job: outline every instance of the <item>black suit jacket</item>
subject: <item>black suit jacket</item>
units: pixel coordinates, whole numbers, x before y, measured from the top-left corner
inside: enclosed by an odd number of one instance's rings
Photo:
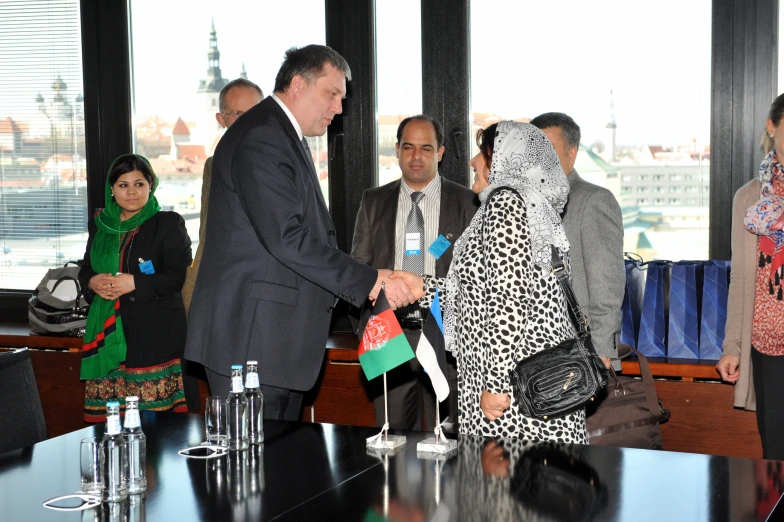
[[[394,269],[396,219],[401,180],[397,180],[380,187],[366,190],[363,194],[355,225],[351,255],[354,259],[379,269]],[[446,238],[453,245],[470,223],[480,204],[477,195],[468,189],[441,177],[442,182],[438,229],[438,233]],[[434,276],[445,277],[452,261],[453,249],[451,245],[436,261]],[[362,332],[372,309],[369,305],[362,308],[357,332]]]
[[[182,357],[186,339],[186,320],[181,292],[184,282],[187,268],[191,263],[191,243],[182,217],[178,213],[161,211],[146,220],[124,250],[122,272],[134,275],[135,290],[120,297],[120,310],[127,347],[126,364],[129,368],[149,367]],[[96,273],[91,267],[90,252],[97,228],[93,219],[88,224],[89,236],[83,265],[79,274],[80,285],[86,289],[89,281]],[[139,258],[152,261],[155,274],[143,274],[139,267]]]
[[[337,248],[334,227],[320,189],[312,160],[305,151],[290,120],[274,99],[267,98],[240,117],[222,137],[214,154],[205,245],[189,315],[186,358],[195,361],[220,374],[229,375],[231,364],[243,364],[250,359],[258,360],[260,383],[292,390],[307,390],[314,384],[322,364],[335,295],[357,306],[365,301],[377,278],[377,271],[352,259]]]

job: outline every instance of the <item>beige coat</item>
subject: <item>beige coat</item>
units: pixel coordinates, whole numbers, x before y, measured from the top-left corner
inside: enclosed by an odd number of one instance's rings
[[[182,290],[182,294],[186,315],[187,316],[190,306],[200,263],[202,258],[205,241],[206,229],[206,223],[211,175],[211,170],[213,158],[209,157],[206,161],[203,172],[203,181],[201,199],[200,224],[199,231],[199,243],[192,264],[188,269],[186,275],[186,279]]]
[[[753,382],[751,362],[751,342],[755,296],[755,287],[757,270],[758,236],[747,231],[744,225],[745,211],[760,198],[760,181],[756,179],[749,182],[739,189],[734,197],[731,238],[732,255],[727,318],[722,354],[740,357],[740,375],[735,387],[735,395],[734,406],[753,411],[757,408]]]

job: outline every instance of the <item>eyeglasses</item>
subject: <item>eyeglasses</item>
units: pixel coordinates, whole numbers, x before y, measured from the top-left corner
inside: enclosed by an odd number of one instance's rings
[[[227,455],[227,448],[225,447],[209,445],[202,445],[195,447],[187,448],[179,451],[178,453],[183,456],[190,458],[194,458],[205,459],[221,457]]]
[[[232,117],[230,116],[238,117],[244,114],[245,111],[241,111],[237,110],[239,111],[228,112],[230,113],[220,112],[226,117]]]

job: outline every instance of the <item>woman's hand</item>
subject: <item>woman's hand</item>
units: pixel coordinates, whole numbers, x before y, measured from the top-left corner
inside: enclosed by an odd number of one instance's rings
[[[509,474],[509,470],[510,460],[505,454],[503,447],[493,440],[489,440],[482,450],[481,459],[482,468],[485,475],[506,478]]]
[[[739,357],[731,355],[722,355],[716,366],[721,376],[722,380],[733,383],[737,382],[739,375]]]
[[[88,284],[88,288],[92,290],[96,294],[102,298],[108,300],[112,300],[116,298],[114,296],[115,292],[111,284],[112,282],[112,276],[109,274],[97,274],[91,278]]]
[[[489,421],[493,421],[502,416],[506,409],[510,408],[511,402],[510,396],[508,393],[494,394],[486,390],[482,390],[480,402],[480,407],[486,417]]]
[[[131,292],[135,290],[135,286],[134,275],[125,273],[127,274],[118,274],[115,276],[109,276],[111,279],[112,290],[114,291],[114,299]]]

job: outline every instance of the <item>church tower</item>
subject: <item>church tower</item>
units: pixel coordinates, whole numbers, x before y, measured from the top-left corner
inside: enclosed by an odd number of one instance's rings
[[[209,152],[221,132],[221,128],[216,120],[215,115],[219,110],[219,92],[228,83],[227,79],[223,78],[220,66],[220,53],[218,49],[217,37],[213,18],[209,37],[208,64],[206,77],[200,81],[199,87],[197,92],[202,95],[203,103],[197,131],[201,141]]]
[[[613,92],[611,88],[610,93],[610,119],[606,126],[606,136],[605,159],[609,164],[617,160],[616,135],[617,125],[614,116],[614,107]]]

